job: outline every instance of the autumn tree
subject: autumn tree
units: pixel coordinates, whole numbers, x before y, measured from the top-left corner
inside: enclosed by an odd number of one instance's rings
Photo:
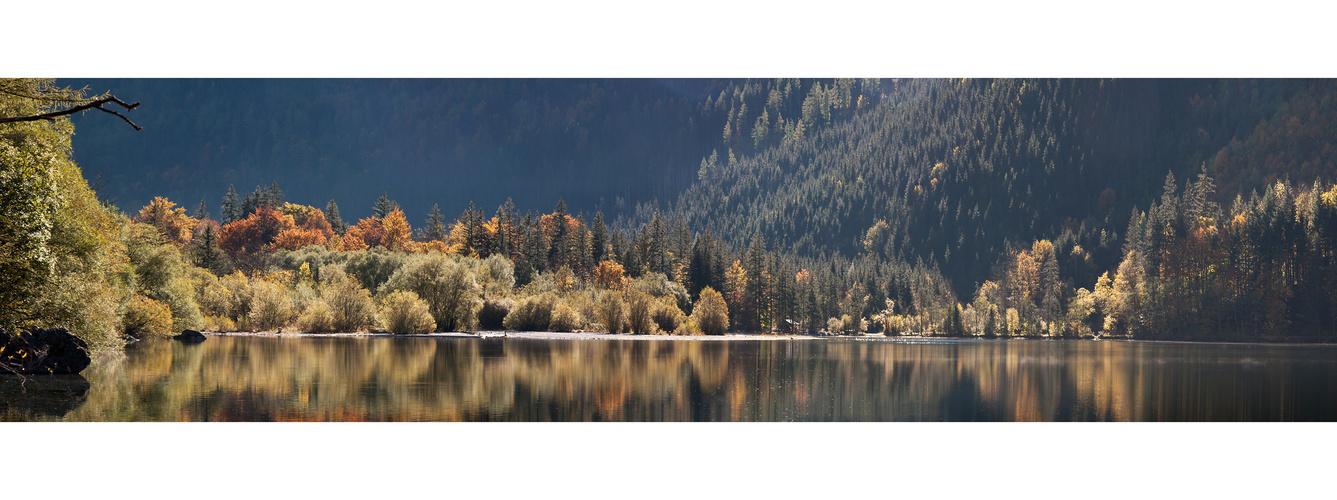
[[[624,287],[624,271],[622,265],[613,260],[604,260],[597,265],[593,273],[593,281],[600,287],[605,289],[620,290]]]
[[[154,197],[150,203],[142,208],[132,220],[136,222],[146,223],[156,228],[170,241],[179,247],[183,247],[190,242],[199,220],[186,215],[186,210],[163,197]]]
[[[235,258],[243,254],[252,254],[260,251],[267,245],[272,244],[279,234],[295,227],[292,217],[280,213],[267,207],[261,206],[253,213],[245,218],[226,225],[222,227],[219,238],[219,247]]]
[[[382,221],[383,236],[381,241],[381,245],[393,251],[400,250],[407,243],[411,241],[411,229],[402,211],[396,207],[389,213],[385,217]]]
[[[703,332],[709,335],[721,335],[729,328],[729,310],[724,298],[712,288],[706,287],[700,292],[700,297],[694,306],[692,317]]]

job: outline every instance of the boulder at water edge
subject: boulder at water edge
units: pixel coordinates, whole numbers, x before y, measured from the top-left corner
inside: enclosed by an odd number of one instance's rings
[[[87,344],[81,339],[64,328],[43,329],[39,328],[15,334],[0,329],[0,372],[16,372],[22,374],[76,374],[88,366],[91,361]]]
[[[188,329],[183,331],[181,334],[174,336],[171,338],[184,342],[202,342],[208,339],[202,333],[197,331]]]

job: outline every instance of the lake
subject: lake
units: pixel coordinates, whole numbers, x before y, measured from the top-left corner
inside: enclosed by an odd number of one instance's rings
[[[122,355],[100,358],[81,375],[31,379],[0,378],[0,420],[134,421],[1337,421],[1337,346],[1094,341],[867,339],[777,340],[553,339],[433,337],[333,337],[213,336],[199,345],[162,340],[136,343]]]

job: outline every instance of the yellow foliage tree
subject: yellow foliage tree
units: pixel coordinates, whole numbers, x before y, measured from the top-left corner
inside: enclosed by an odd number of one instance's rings
[[[187,215],[184,208],[176,207],[176,204],[163,197],[156,197],[146,206],[142,207],[138,214],[132,219],[136,222],[147,223],[157,228],[172,242],[180,248],[190,242],[199,221]]]
[[[401,209],[396,208],[388,214],[382,221],[382,227],[384,231],[384,235],[381,241],[382,246],[391,250],[400,250],[407,242],[411,241],[411,229]]]
[[[605,260],[600,262],[593,272],[593,281],[600,287],[606,289],[621,289],[623,283],[624,269],[621,264],[613,260]]]

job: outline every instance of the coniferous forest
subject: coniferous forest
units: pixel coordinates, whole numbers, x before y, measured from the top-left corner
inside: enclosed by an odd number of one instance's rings
[[[99,349],[115,349],[131,338],[164,337],[181,331],[394,332],[522,330],[700,334],[739,332],[827,335],[1084,338],[1329,342],[1337,332],[1336,81],[1326,80],[793,79],[654,81],[435,80],[385,81],[190,80],[96,81],[0,80],[0,120],[58,112],[110,94],[145,104],[128,115],[143,132],[99,112],[0,123],[0,328],[65,326]]]

